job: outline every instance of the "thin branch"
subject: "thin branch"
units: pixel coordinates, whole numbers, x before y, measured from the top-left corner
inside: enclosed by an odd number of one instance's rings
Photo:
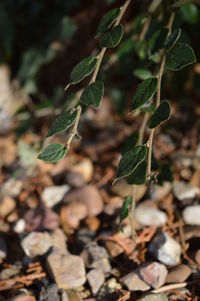
[[[70,133],[65,145],[67,149],[68,150],[73,139],[77,133],[77,130],[81,114],[82,109],[81,105],[79,105],[77,115],[72,129],[71,133]],[[97,57],[97,63],[95,68],[91,79],[90,84],[94,82],[95,82],[96,78],[98,74],[101,63],[106,50],[106,48],[102,48],[98,56]],[[114,26],[117,26],[120,22],[127,8],[131,1],[132,0],[126,0],[124,4],[120,9],[120,13],[114,24]],[[68,87],[67,85],[66,89]]]
[[[134,215],[136,200],[136,185],[132,185],[132,199],[131,206],[129,214],[131,223],[131,231],[132,239],[135,243],[137,237],[136,230],[135,232],[134,219]]]
[[[99,69],[103,58],[106,51],[106,48],[102,48],[98,56],[97,57],[97,62],[93,75],[91,79],[90,84],[94,82],[95,82],[96,78],[98,74]],[[114,24],[114,26],[117,26],[120,22],[127,8],[131,1],[132,0],[127,0],[124,4],[120,9],[120,13]]]
[[[138,142],[139,145],[143,143],[145,129],[147,124],[148,118],[148,114],[147,111],[144,115],[144,116],[141,127],[139,131],[139,135]]]
[[[197,280],[189,281],[190,282],[176,283],[167,285],[152,291],[152,292],[158,294],[156,293],[160,293],[165,292],[170,290],[183,288],[187,286],[195,284],[200,282],[200,281],[198,278]]]
[[[151,165],[152,155],[153,139],[155,131],[155,129],[151,129],[148,143],[148,154],[147,173],[147,180],[150,180],[151,178]],[[164,70],[164,69],[166,58],[165,54],[164,53],[161,63],[160,68],[158,74],[158,87],[156,95],[156,107],[157,109],[160,104],[161,88],[161,83]],[[170,15],[170,18],[168,23],[169,33],[168,31],[168,36],[171,34],[172,26],[175,15],[174,12]]]
[[[79,121],[81,114],[82,108],[79,104],[77,114],[75,121],[73,125],[73,127],[71,131],[71,133],[70,133],[65,145],[67,150],[69,149],[71,142],[77,133],[77,130]]]

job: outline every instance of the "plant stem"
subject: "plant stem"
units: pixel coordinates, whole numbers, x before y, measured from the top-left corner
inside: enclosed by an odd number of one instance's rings
[[[98,74],[99,69],[103,58],[106,51],[106,48],[102,48],[98,56],[97,57],[97,63],[91,79],[90,84],[94,82],[95,82],[96,78]],[[117,26],[120,22],[127,8],[131,1],[132,0],[127,0],[127,2],[126,0],[124,4],[120,9],[120,13],[114,24],[114,26]]]
[[[80,117],[82,109],[83,108],[79,105],[77,109],[78,109],[76,118],[71,131],[65,145],[66,149],[68,150],[70,146],[71,142],[77,133],[77,130]]]
[[[158,87],[156,95],[156,107],[157,109],[160,104],[161,88],[161,83],[164,70],[165,63],[166,61],[166,57],[164,53],[163,55],[160,67],[158,74]],[[155,131],[155,129],[151,129],[148,143],[148,154],[147,173],[147,180],[149,181],[151,178],[151,167],[152,155],[153,139]],[[170,18],[168,23],[169,33],[168,31],[168,36],[171,34],[172,26],[175,14],[173,12],[170,16]]]
[[[81,105],[79,105],[77,115],[72,129],[71,133],[70,133],[65,145],[68,150],[74,137],[77,133],[77,130],[81,114],[82,109]],[[97,63],[93,73],[92,77],[90,81],[90,84],[94,82],[95,82],[96,78],[98,74],[101,63],[106,50],[106,48],[102,48],[98,56],[97,57]],[[114,24],[114,26],[117,26],[120,22],[127,8],[131,1],[132,0],[126,0],[124,4],[120,9],[120,13]],[[65,89],[66,90],[70,84],[68,84]]]
[[[134,223],[134,215],[136,200],[136,185],[132,185],[132,199],[131,206],[129,214],[130,219],[131,223],[131,232],[132,240],[135,241],[136,241],[137,234],[136,233]]]
[[[144,115],[144,116],[141,127],[139,131],[138,145],[142,144],[143,142],[145,129],[147,124],[148,118],[149,113],[148,115],[147,111]]]

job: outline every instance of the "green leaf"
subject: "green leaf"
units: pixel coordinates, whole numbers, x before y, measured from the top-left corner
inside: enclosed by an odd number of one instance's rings
[[[173,31],[172,32],[166,40],[164,46],[164,47],[168,50],[174,46],[178,40],[181,34],[181,29],[176,29]]]
[[[120,42],[123,35],[123,27],[120,23],[118,26],[114,27],[104,34],[100,40],[100,46],[103,48],[112,48],[117,46]]]
[[[139,164],[135,170],[131,173],[127,179],[127,183],[130,184],[141,185],[146,183],[146,179],[147,163],[147,158],[145,158],[145,160]]]
[[[126,196],[123,204],[121,209],[120,218],[120,224],[129,214],[129,212],[132,201],[132,197],[130,196]]]
[[[180,10],[180,11],[182,14],[185,21],[191,24],[197,24],[199,19],[199,12],[198,8],[195,4],[191,3],[186,3],[188,4],[183,5]]]
[[[152,36],[149,41],[149,46],[151,54],[153,54],[164,47],[164,44],[168,34],[169,29],[165,27],[160,30],[156,31]]]
[[[73,108],[73,109],[68,110],[61,113],[58,117],[53,123],[51,127],[48,132],[46,137],[49,137],[53,135],[68,129],[75,121],[77,114],[77,108]]]
[[[137,132],[133,134],[126,139],[125,144],[123,148],[122,153],[124,153],[130,150],[137,145],[139,137],[139,133],[137,130]]]
[[[102,34],[113,25],[114,21],[116,20],[120,13],[120,9],[119,8],[115,8],[111,10],[106,13],[102,18],[98,26],[97,32],[97,36],[101,35]]]
[[[54,143],[48,146],[39,154],[38,159],[49,162],[54,163],[55,163],[61,159],[65,156],[67,151],[65,147],[65,145],[58,143]]]
[[[161,123],[168,119],[169,119],[170,113],[170,106],[168,102],[167,101],[163,101],[158,107],[155,111],[153,115],[151,117],[149,123],[149,128],[154,128],[160,124]]]
[[[93,71],[95,67],[97,62],[97,58],[95,57],[90,56],[80,61],[73,69],[70,75],[70,84],[75,84],[79,82],[87,76]]]
[[[95,107],[98,107],[103,96],[104,90],[104,85],[102,81],[96,81],[84,89],[83,93],[82,94],[80,99],[82,103],[83,103],[86,105],[91,105]]]
[[[132,111],[137,109],[144,105],[147,101],[151,99],[151,98],[157,90],[158,80],[156,77],[152,77],[145,80],[140,84],[138,86],[133,97],[133,100]]]
[[[137,68],[139,69],[135,69],[133,73],[135,77],[140,78],[138,79],[144,80],[150,77],[152,77],[152,75],[151,71],[147,70],[149,69],[141,68]]]
[[[119,179],[129,176],[137,167],[145,158],[147,153],[147,147],[142,145],[138,145],[140,146],[136,146],[130,150],[124,153],[121,158],[119,163],[117,175],[115,180],[114,183]]]
[[[180,70],[184,67],[191,64],[195,63],[196,61],[195,55],[193,50],[189,45],[181,43],[176,43],[173,48],[171,48],[168,52],[167,50],[166,62],[166,66],[169,70],[174,71]]]

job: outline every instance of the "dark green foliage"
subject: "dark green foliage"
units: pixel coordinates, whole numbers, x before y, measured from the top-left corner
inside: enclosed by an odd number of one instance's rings
[[[168,28],[165,28],[165,27],[160,30],[156,31],[150,39],[149,42],[150,53],[153,54],[159,50],[164,47],[164,44],[168,34]]]
[[[120,224],[129,214],[129,212],[132,201],[132,197],[131,196],[127,196],[126,198],[125,196],[124,202],[122,206],[120,217]]]
[[[168,102],[167,101],[163,101],[158,107],[153,114],[150,119],[149,124],[149,128],[151,128],[151,129],[156,127],[161,123],[169,119],[170,113],[170,106]]]
[[[54,163],[55,163],[61,159],[65,156],[67,151],[64,145],[59,143],[54,143],[48,146],[39,154],[38,159],[49,162]]]
[[[98,26],[97,33],[97,35],[101,35],[102,34],[113,25],[114,21],[116,20],[120,13],[120,9],[119,8],[115,8],[111,10],[106,13],[102,18]]]
[[[142,145],[141,145],[133,147],[131,150],[130,150],[124,153],[121,158],[119,164],[117,174],[115,181],[119,180],[118,179],[126,177],[130,175],[145,158],[147,153],[147,147]]]
[[[145,184],[146,182],[146,178],[147,162],[147,156],[144,161],[140,163],[137,167],[131,174],[131,175],[128,176],[127,180],[128,184],[134,184],[138,185]]]
[[[63,131],[68,129],[74,122],[76,118],[77,114],[77,108],[74,108],[67,111],[65,111],[58,116],[58,117],[53,123],[48,132],[46,137],[49,137]]]
[[[173,31],[172,32],[166,40],[164,45],[167,50],[168,50],[174,46],[178,40],[181,34],[181,29],[177,29]]]
[[[144,105],[145,103],[151,99],[151,98],[155,93],[157,89],[158,81],[156,77],[152,77],[145,80],[138,86],[133,97],[133,99],[132,103],[133,103],[132,107],[132,111],[137,109]]]
[[[173,71],[177,71],[182,69],[182,68],[191,64],[195,63],[196,60],[195,55],[193,50],[189,45],[181,43],[176,43],[173,48],[172,48],[168,51],[167,52],[166,62],[166,66],[169,70]]]
[[[75,84],[79,82],[91,73],[94,69],[96,65],[97,59],[98,58],[94,57],[90,56],[80,61],[73,69],[70,75],[70,83]]]
[[[85,88],[81,96],[80,101],[86,105],[91,105],[94,107],[98,107],[100,103],[103,96],[104,90],[104,85],[102,81],[96,81]]]
[[[103,47],[108,48],[112,48],[117,46],[120,42],[123,35],[123,27],[120,23],[118,26],[112,28],[107,32],[104,34],[100,40],[100,45],[103,49]]]

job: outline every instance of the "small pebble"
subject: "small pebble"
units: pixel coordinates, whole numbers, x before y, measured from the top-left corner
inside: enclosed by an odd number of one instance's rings
[[[31,258],[34,258],[38,256],[44,255],[49,249],[52,245],[52,241],[50,236],[48,232],[33,232],[29,234],[21,241],[21,243],[22,247],[26,255]]]
[[[108,258],[108,254],[105,248],[100,246],[95,242],[91,242],[86,245],[81,255],[84,259],[86,266],[90,268],[102,269],[103,270],[105,274],[109,274],[111,271],[111,267]]]
[[[181,247],[179,243],[165,232],[164,232],[155,236],[153,240],[151,242],[149,246],[149,252],[161,262],[165,264],[166,265],[173,266],[178,264],[180,260],[181,252]]]
[[[57,249],[53,249],[53,251],[48,255],[47,260],[47,265],[55,281],[60,289],[75,289],[83,285],[86,281],[86,276],[84,263],[83,259],[79,256],[64,253]]]
[[[67,194],[66,198],[65,196],[65,200],[68,204],[68,202],[73,202],[75,201],[83,203],[87,208],[88,215],[91,216],[95,216],[99,214],[103,211],[104,206],[102,198],[98,190],[95,186],[91,185],[86,185],[86,186],[79,188]]]
[[[12,178],[10,179],[4,183],[3,182],[2,189],[2,194],[7,197],[9,196],[12,197],[17,197],[20,193],[22,189],[23,185],[23,182],[18,180],[16,180]]]
[[[130,291],[146,291],[150,289],[150,286],[143,281],[139,276],[137,272],[131,272],[120,279],[120,282],[126,286]]]
[[[72,172],[75,172],[81,174],[84,179],[86,183],[90,182],[92,178],[94,170],[93,164],[91,160],[87,158],[85,158],[80,162],[71,167]]]
[[[191,199],[195,198],[196,194],[199,192],[199,188],[191,186],[191,185],[186,182],[182,181],[175,181],[173,184],[173,190],[175,195],[178,200],[182,201],[186,199]]]
[[[151,197],[152,199],[156,201],[159,201],[163,199],[168,195],[172,188],[172,186],[170,182],[165,182],[161,185],[155,184],[152,185],[151,193],[150,191]]]
[[[89,271],[87,275],[87,278],[90,286],[92,290],[92,293],[95,294],[97,293],[103,284],[105,280],[104,271],[103,273],[102,269],[94,269],[90,271]]]
[[[1,202],[0,200],[0,215],[1,217],[5,217],[9,214],[15,209],[16,205],[15,200],[12,198],[8,196],[7,196],[3,198]]]
[[[181,283],[185,281],[191,275],[192,271],[187,265],[183,264],[177,266],[172,268],[169,272],[166,281],[168,283]]]
[[[112,184],[111,190],[116,194],[122,197],[123,199],[126,196],[131,195],[132,189],[132,185],[127,184],[126,180],[123,179],[118,181],[113,185]],[[139,201],[143,197],[147,190],[147,189],[146,185],[139,185],[137,186],[136,195],[136,201]]]
[[[67,185],[62,185],[58,186],[53,186],[47,187],[43,190],[42,195],[42,199],[47,207],[51,208],[53,207],[62,201],[66,193],[69,191],[70,187]]]
[[[151,202],[144,202],[146,203],[142,203],[136,207],[135,212],[135,217],[139,224],[143,225],[144,226],[152,226],[154,225],[159,227],[166,223],[167,219],[167,215],[162,211],[158,209],[154,206],[153,207]]]
[[[194,205],[186,207],[183,211],[183,219],[186,224],[191,225],[200,225],[200,205]]]
[[[24,219],[22,218],[18,220],[13,227],[14,232],[19,233],[17,234],[22,233],[24,232],[26,227],[26,223]]]
[[[156,289],[160,287],[165,283],[168,272],[165,266],[164,265],[157,262],[153,262],[149,264],[148,264],[145,266],[140,268],[139,271],[141,278],[152,287]]]

